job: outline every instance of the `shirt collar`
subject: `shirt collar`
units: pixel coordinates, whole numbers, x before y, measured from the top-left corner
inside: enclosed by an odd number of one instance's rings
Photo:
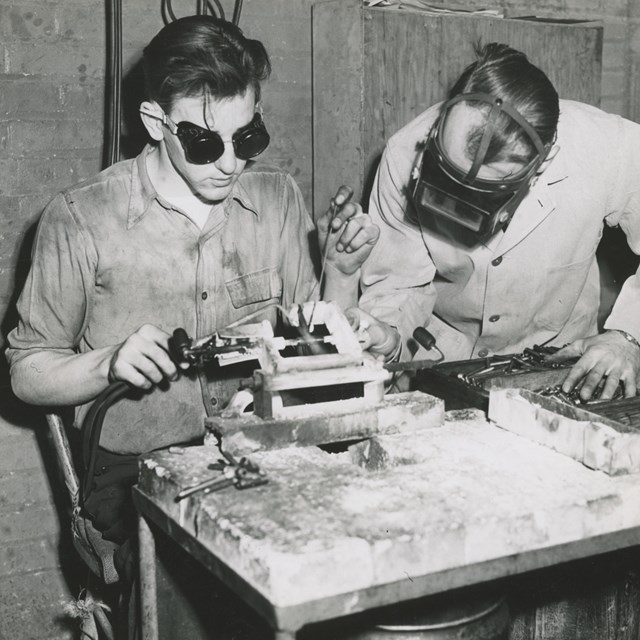
[[[540,182],[547,186],[551,186],[555,184],[563,181],[570,177],[569,166],[567,162],[566,156],[561,145],[556,155],[547,169],[540,177]]]
[[[152,203],[157,197],[157,193],[149,178],[146,165],[146,157],[152,148],[150,144],[145,147],[132,164],[131,175],[131,182],[129,206],[127,221],[127,229],[131,229],[136,224],[146,215]]]
[[[147,145],[132,164],[130,197],[127,221],[127,228],[130,229],[145,217],[153,202],[159,198],[158,194],[150,180],[147,169],[146,160],[147,156],[152,149],[152,145]],[[260,219],[260,213],[243,183],[241,175],[234,185],[230,194],[224,204],[224,211],[227,216],[232,202],[236,201],[244,208]]]
[[[242,207],[255,215],[259,221],[261,217],[260,211],[254,202],[245,184],[247,180],[243,177],[251,173],[250,170],[247,174],[243,173],[235,183],[231,193],[227,201],[225,209],[228,211],[229,204],[232,200],[238,202]]]

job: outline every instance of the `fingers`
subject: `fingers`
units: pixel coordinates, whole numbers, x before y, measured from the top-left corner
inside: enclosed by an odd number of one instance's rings
[[[346,185],[341,185],[333,199],[334,204],[339,207],[346,203],[353,195],[353,189]]]
[[[627,377],[616,369],[609,371],[602,365],[598,365],[582,373],[574,367],[563,385],[563,389],[567,394],[575,387],[579,387],[579,396],[582,401],[587,401],[593,398],[601,400],[609,400],[615,397],[621,382],[624,388],[624,397],[634,397],[637,392],[634,376]]]
[[[349,202],[337,208],[335,214],[330,221],[330,228],[333,233],[339,230],[352,218],[358,215],[362,215],[362,209],[360,205],[352,202]]]
[[[372,347],[375,347],[374,338],[377,334],[375,330],[378,322],[374,317],[357,307],[353,307],[348,309],[344,312],[349,322],[351,327],[355,333],[362,350],[368,350]]]
[[[615,372],[613,372],[601,379],[600,384],[604,381],[604,385],[601,392],[598,396],[599,399],[607,400],[613,398],[613,397],[617,390],[620,382],[620,376]]]
[[[600,385],[606,373],[606,367],[601,363],[597,363],[593,368],[589,369],[583,379],[583,382],[580,388],[579,393],[580,398],[584,401],[589,400]]]
[[[111,359],[109,374],[110,380],[121,380],[141,389],[148,389],[159,383],[164,379],[173,380],[177,378],[178,372],[175,364],[169,355],[168,346],[169,334],[152,325],[144,325],[128,337],[115,351]]]
[[[636,377],[637,373],[632,363],[625,363],[619,373],[615,370],[608,375],[608,381],[611,379],[611,384],[609,388],[605,388],[607,395],[605,396],[603,391],[602,399],[608,399],[614,397],[619,385],[622,384],[625,398],[635,397],[637,393],[637,382]]]
[[[400,337],[396,329],[357,307],[346,309],[345,314],[356,334],[359,342],[363,350],[368,350],[376,356],[380,355],[383,359],[392,354],[397,350],[400,341]]]
[[[345,310],[344,314],[347,319],[352,330],[355,332],[359,329],[360,323],[360,310],[356,307],[352,307]]]
[[[353,190],[349,187],[342,185],[331,201],[331,205],[323,214],[318,217],[317,222],[318,229],[325,235],[329,228],[333,231],[338,230],[344,222],[357,213],[360,208],[356,203],[348,202],[353,194]]]
[[[626,398],[635,397],[637,394],[637,388],[635,376],[632,376],[627,378],[623,378],[624,390],[624,397]]]
[[[371,336],[368,330],[370,326],[372,317],[357,307],[351,307],[343,312],[356,336],[360,345],[363,350],[368,350],[372,344]]]
[[[555,363],[559,363],[581,356],[584,352],[584,340],[577,340],[567,345],[566,345],[553,354],[549,355],[545,357],[545,362]]]
[[[336,244],[337,251],[343,251],[347,253],[352,253],[357,251],[363,247],[369,245],[373,245],[377,242],[380,232],[379,228],[375,224],[371,223],[369,216],[363,213],[360,213],[348,220],[344,226]]]
[[[573,366],[562,387],[567,394],[575,388],[579,388],[579,397],[584,401],[594,398],[609,400],[615,396],[622,381],[625,397],[633,397],[636,393],[636,380],[634,367],[630,364],[611,357],[603,357],[595,351],[587,351],[583,357]]]
[[[335,215],[330,222],[330,229],[332,233],[336,233],[340,232],[336,240],[336,251],[343,252],[352,253],[366,245],[373,245],[377,242],[380,232],[379,228],[372,222],[369,216],[362,211],[361,205],[349,202],[337,210]]]
[[[366,255],[379,239],[380,231],[367,214],[363,212],[360,204],[349,201],[353,194],[353,189],[342,185],[332,200],[332,205],[325,214],[318,219],[317,224],[321,246],[325,246],[327,242],[339,253],[355,253],[366,247]]]

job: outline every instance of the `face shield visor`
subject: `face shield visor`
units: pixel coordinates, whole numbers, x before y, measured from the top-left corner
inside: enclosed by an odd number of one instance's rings
[[[413,202],[420,221],[436,231],[443,231],[463,241],[470,239],[480,241],[505,228],[528,191],[530,183],[547,155],[552,143],[545,147],[533,127],[511,106],[488,94],[462,94],[445,103],[438,119],[434,125],[413,174],[414,182],[412,190]],[[447,114],[453,106],[462,102],[479,102],[491,105],[477,151],[470,167],[464,168],[458,165],[447,155],[443,142],[443,129]],[[478,173],[484,162],[491,141],[495,133],[497,120],[500,113],[505,113],[517,123],[530,139],[535,150],[535,156],[517,172],[497,178],[478,177]]]

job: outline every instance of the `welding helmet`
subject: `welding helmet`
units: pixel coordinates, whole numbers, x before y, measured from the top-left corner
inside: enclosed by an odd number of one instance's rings
[[[434,230],[444,230],[464,241],[470,239],[480,241],[505,228],[528,191],[532,179],[548,154],[553,142],[545,146],[535,130],[516,109],[494,96],[481,93],[460,94],[445,103],[437,120],[431,130],[413,174],[412,196],[418,219]],[[514,120],[530,139],[535,151],[534,157],[516,173],[501,178],[480,178],[478,173],[485,160],[490,143],[495,133],[498,116],[503,113]],[[461,102],[490,104],[490,108],[479,145],[471,166],[464,168],[456,164],[447,154],[443,144],[443,131],[446,117],[451,108]]]

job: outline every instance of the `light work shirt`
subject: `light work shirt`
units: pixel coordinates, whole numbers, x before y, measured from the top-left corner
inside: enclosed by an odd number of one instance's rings
[[[380,239],[363,267],[361,307],[400,330],[403,343],[403,359],[409,359],[417,347],[410,337],[416,326],[427,326],[448,361],[516,352],[534,344],[560,345],[597,333],[600,289],[596,250],[605,225],[622,227],[632,251],[640,254],[640,125],[581,103],[561,100],[557,140],[559,152],[529,191],[506,230],[474,248],[454,244],[411,222],[415,217],[409,195],[410,173],[418,158],[420,144],[425,140],[439,113],[439,105],[432,106],[389,139],[383,154],[370,199],[369,214],[381,230]],[[637,273],[625,282],[604,328],[624,329],[640,341],[640,277]]]
[[[71,354],[118,344],[144,324],[151,323],[170,333],[180,326],[193,338],[206,336],[247,315],[265,309],[252,322],[268,319],[273,325],[277,318],[276,303],[287,307],[317,296],[316,274],[312,260],[313,226],[301,193],[291,176],[279,169],[254,167],[241,175],[228,198],[213,209],[202,231],[185,213],[162,199],[153,188],[146,170],[146,148],[136,159],[120,162],[87,181],[57,195],[43,212],[33,248],[32,267],[18,303],[19,324],[9,337],[8,359],[12,367],[28,354],[45,349]],[[123,399],[107,411],[101,442],[103,448],[120,453],[138,453],[202,437],[206,412],[222,408],[232,390],[225,378],[234,375],[233,369],[211,366],[207,375],[181,375],[177,381],[163,383],[138,399]],[[76,410],[76,421],[79,425],[87,409],[87,405]]]

